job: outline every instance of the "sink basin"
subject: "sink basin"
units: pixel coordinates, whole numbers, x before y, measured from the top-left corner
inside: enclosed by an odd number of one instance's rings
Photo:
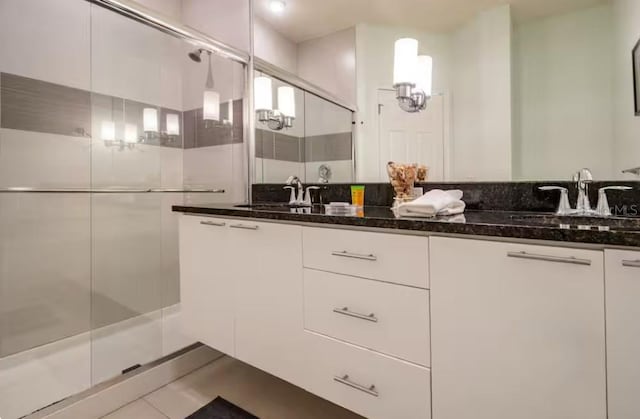
[[[511,215],[511,220],[525,225],[566,229],[606,231],[640,231],[640,219],[619,217],[602,218],[598,217],[574,216],[559,216],[551,214],[526,214],[522,215]]]
[[[258,203],[254,204],[245,204],[235,205],[236,208],[243,208],[259,210],[288,210],[294,208],[306,208],[303,206],[291,205],[284,203]]]

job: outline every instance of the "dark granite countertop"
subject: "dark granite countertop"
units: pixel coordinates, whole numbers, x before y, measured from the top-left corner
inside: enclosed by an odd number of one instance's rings
[[[252,207],[243,207],[221,204],[200,204],[192,206],[173,206],[173,211],[186,213],[228,217],[238,217],[329,225],[406,230],[436,233],[512,238],[617,246],[640,247],[640,219],[618,217],[605,219],[581,217],[557,217],[551,213],[543,213],[504,211],[478,211],[468,210],[461,216],[426,218],[397,218],[389,207],[366,206],[359,216],[337,216],[324,214],[324,208],[318,205],[311,209],[292,208],[282,205],[258,204]]]

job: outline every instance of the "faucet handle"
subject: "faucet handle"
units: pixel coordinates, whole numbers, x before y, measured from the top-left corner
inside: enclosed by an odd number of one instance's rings
[[[564,187],[558,186],[543,186],[538,188],[539,190],[544,191],[556,191],[554,190],[560,191],[560,200],[556,211],[556,215],[562,216],[572,214],[573,210],[570,205],[568,197],[568,189]]]
[[[610,186],[599,188],[598,193],[598,202],[596,211],[598,215],[604,217],[612,215],[610,207],[608,203],[608,199],[606,193],[607,190],[617,190],[624,191],[633,189],[627,186],[621,186],[613,185],[615,186]]]
[[[303,204],[306,206],[312,206],[311,192],[309,191],[314,190],[318,190],[321,188],[317,186],[309,186],[306,188],[306,192],[305,197],[303,201]]]
[[[295,187],[291,186],[286,186],[282,188],[285,189],[289,189],[291,190],[290,194],[289,205],[293,205],[297,203],[296,198]]]

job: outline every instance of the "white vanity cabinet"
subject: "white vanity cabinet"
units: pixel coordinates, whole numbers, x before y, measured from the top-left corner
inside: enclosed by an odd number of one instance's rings
[[[640,417],[640,252],[613,250],[605,250],[606,315],[607,327],[607,340],[609,415],[609,419],[635,419]]]
[[[230,245],[237,254],[231,258],[235,264],[236,290],[236,358],[241,360],[279,377],[291,382],[298,382],[304,374],[302,370],[304,353],[301,344],[303,324],[302,275],[301,227],[292,225],[231,220],[229,223],[231,236]]]
[[[303,236],[305,350],[309,356],[304,385],[309,391],[371,419],[427,419],[431,417],[429,337],[428,238],[395,234],[303,227]]]
[[[287,380],[294,381],[300,376],[300,341],[302,334],[302,304],[301,227],[297,226],[238,219],[228,219],[183,215],[180,219],[180,241],[181,293],[184,327],[186,332],[196,339],[220,351]]]
[[[179,222],[180,281],[181,305],[184,332],[192,337],[226,354],[235,355],[234,329],[235,305],[235,280],[233,276],[232,249],[228,246],[230,233],[227,227],[228,220],[213,218],[182,215]]]
[[[430,239],[431,293],[432,390],[433,419],[495,419],[499,418],[538,419],[603,419],[607,417],[606,400],[603,253],[598,251],[473,240],[435,237]]]

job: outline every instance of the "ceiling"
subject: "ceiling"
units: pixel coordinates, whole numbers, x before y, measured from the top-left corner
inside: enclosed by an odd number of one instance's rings
[[[269,0],[255,0],[256,14],[284,36],[297,43],[348,28],[360,23],[368,23],[415,28],[431,32],[446,32],[456,28],[484,10],[507,3],[512,5],[512,14],[517,23],[537,18],[570,11],[609,1],[607,0],[285,0],[287,4],[283,13],[277,16],[268,9]]]

